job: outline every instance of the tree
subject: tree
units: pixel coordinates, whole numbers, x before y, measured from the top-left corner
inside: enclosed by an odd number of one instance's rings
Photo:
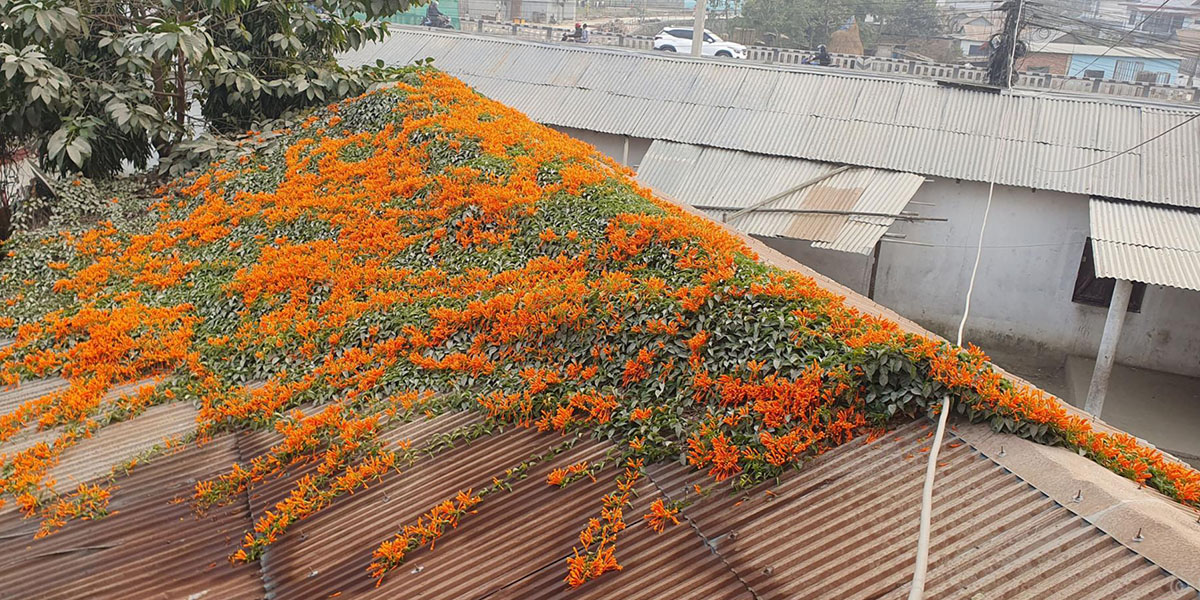
[[[746,0],[743,12],[747,26],[764,33],[782,34],[802,46],[811,48],[829,42],[831,34],[841,28],[853,17],[860,24],[864,44],[870,46],[878,34],[930,36],[944,29],[935,0],[843,0],[831,2],[820,0]]]
[[[386,74],[381,68],[344,69],[336,64],[335,55],[386,36],[386,18],[422,0],[315,0],[308,2],[285,0],[0,0],[0,150],[33,144],[47,163],[62,171],[77,171],[92,176],[114,173],[126,160],[142,168],[155,151],[163,156],[189,146],[200,134],[240,131],[264,121],[285,117],[302,109],[361,92]],[[202,120],[193,113],[193,102],[202,107]]]

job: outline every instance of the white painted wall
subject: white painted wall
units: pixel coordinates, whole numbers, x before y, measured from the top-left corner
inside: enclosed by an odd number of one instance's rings
[[[621,163],[626,136],[558,126],[550,126],[554,129],[590,144],[602,153]],[[648,151],[653,140],[643,138],[629,137],[628,160],[627,166],[636,169],[641,163],[643,158]]]
[[[1089,225],[1087,196],[996,186],[965,339],[984,348],[998,348],[1061,364],[1066,355],[1094,356],[1101,337],[1107,309],[1071,302],[1072,292]],[[909,206],[923,216],[948,218],[947,222],[897,222],[890,231],[907,235],[906,241],[926,243],[933,247],[883,242],[877,275],[875,300],[945,336],[952,337],[960,320],[988,190],[986,184],[938,180],[925,183],[912,200],[935,204]],[[1140,313],[1128,313],[1117,354],[1118,363],[1187,375],[1200,375],[1200,292],[1148,285]],[[866,290],[870,258],[818,249],[790,240],[767,240],[773,246],[857,291]]]

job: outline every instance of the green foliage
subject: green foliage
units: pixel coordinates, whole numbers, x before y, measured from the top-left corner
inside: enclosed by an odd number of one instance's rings
[[[371,84],[391,76],[391,70],[380,66],[351,70],[337,66],[334,56],[386,36],[385,18],[405,10],[421,0],[329,0],[318,4],[288,0],[161,0],[94,0],[73,3],[62,0],[0,0],[0,150],[33,143],[48,164],[61,171],[101,177],[121,170],[124,160],[141,169],[154,153],[205,157],[224,146],[213,134],[237,132],[365,91]],[[176,159],[165,162],[176,174],[195,165]],[[192,106],[199,105],[204,123],[198,123]]]

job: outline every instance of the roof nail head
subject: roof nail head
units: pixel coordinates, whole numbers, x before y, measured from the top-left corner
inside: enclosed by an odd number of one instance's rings
[[[768,576],[772,575],[774,570],[773,567],[769,566],[763,569],[763,574],[767,576]]]
[[[413,569],[412,569],[410,573],[413,574],[417,574],[423,571],[424,570],[424,566],[418,566]]]
[[[998,454],[996,455],[1001,458],[1002,458],[1006,456],[1006,452],[1004,446],[1002,445]]]
[[[313,570],[312,570],[308,573],[307,577],[311,578],[317,576],[319,573],[319,571],[315,569]]]

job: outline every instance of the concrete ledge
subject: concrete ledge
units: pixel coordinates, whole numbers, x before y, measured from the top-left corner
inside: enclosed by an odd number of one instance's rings
[[[956,434],[979,451],[1135,552],[1167,570],[1194,587],[1200,587],[1200,522],[1194,512],[1149,488],[1140,488],[1133,482],[1116,475],[1087,458],[1065,448],[1039,445],[1009,434],[998,434],[982,423],[957,427]],[[1143,540],[1134,541],[1140,530]]]

